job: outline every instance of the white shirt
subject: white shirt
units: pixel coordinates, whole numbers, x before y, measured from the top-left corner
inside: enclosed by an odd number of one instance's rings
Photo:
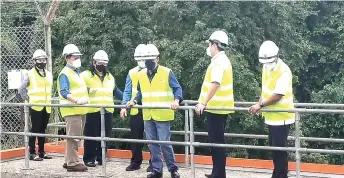
[[[224,52],[225,51],[222,51],[217,54],[211,59],[211,63],[210,66],[215,65],[212,67],[211,74],[211,81],[212,83],[215,82],[220,84],[221,85],[224,73],[225,70],[230,66],[230,62],[228,58]]]
[[[274,91],[274,95],[275,94],[285,95],[288,91],[288,85],[292,79],[289,75],[287,70],[282,69],[282,74],[279,79],[277,79]],[[281,59],[278,59],[277,64],[272,70],[277,70],[277,66],[281,61]]]

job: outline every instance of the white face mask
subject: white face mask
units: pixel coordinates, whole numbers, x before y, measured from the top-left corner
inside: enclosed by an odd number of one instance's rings
[[[268,63],[264,64],[264,67],[268,70],[272,70],[276,67],[277,63],[275,62],[271,62],[273,63]]]
[[[72,64],[73,67],[77,68],[81,67],[81,59],[76,59],[78,60],[73,61]]]
[[[143,69],[144,68],[146,68],[145,63],[145,61],[143,60],[139,60],[141,61],[137,61],[139,67]]]
[[[209,46],[206,50],[206,54],[211,57],[212,57],[211,52],[211,50]]]

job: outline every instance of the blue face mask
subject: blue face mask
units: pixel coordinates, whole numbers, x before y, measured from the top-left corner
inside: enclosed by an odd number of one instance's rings
[[[155,63],[153,60],[147,60],[145,63],[147,69],[149,70],[153,70],[154,69],[156,64]]]

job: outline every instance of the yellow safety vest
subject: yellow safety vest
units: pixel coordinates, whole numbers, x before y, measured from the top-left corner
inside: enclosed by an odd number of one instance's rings
[[[74,71],[70,68],[68,67],[64,67],[62,71],[61,71],[59,75],[58,80],[59,82],[60,75],[62,74],[66,75],[69,81],[70,86],[69,91],[74,98],[79,99],[84,99],[88,100],[88,94],[86,85],[83,79]],[[84,115],[88,112],[88,108],[84,107],[73,107],[67,106],[69,107],[60,107],[60,110],[62,117],[70,116],[75,115]],[[63,97],[62,96],[60,92],[60,85],[57,81],[57,86],[59,94],[60,102],[60,104],[76,104],[67,100]]]
[[[139,68],[138,66],[134,68],[129,71],[129,76],[131,80],[132,84],[132,92],[131,99],[135,98],[137,93],[138,77],[139,72]],[[137,115],[138,113],[138,109],[136,108],[131,108],[130,114],[133,115]]]
[[[234,107],[233,84],[233,79],[232,68],[231,63],[227,57],[224,53],[225,52],[220,52],[218,55],[213,58],[211,64],[208,66],[202,86],[201,91],[201,93],[199,98],[199,102],[203,103],[205,102],[205,98],[209,91],[209,87],[211,86],[212,80],[211,82],[212,76],[212,71],[214,67],[220,67],[224,69],[223,77],[221,83],[220,88],[216,91],[214,95],[209,101],[207,104],[207,107],[216,107],[218,108],[223,107],[225,108]],[[234,113],[234,111],[216,110],[205,110],[208,112],[216,114],[225,114]],[[217,60],[222,60],[220,61],[215,61]]]
[[[27,87],[28,91],[29,101],[30,104],[51,104],[52,85],[53,81],[52,73],[48,72],[50,71],[45,71],[46,76],[44,77],[38,74],[38,73],[35,67],[29,71],[28,72],[29,82],[29,86]],[[36,111],[41,111],[45,107],[37,106],[32,106],[31,108]],[[46,107],[46,109],[47,113],[51,113],[51,107]]]
[[[113,91],[115,88],[115,80],[113,76],[109,73],[107,73],[102,82],[98,75],[97,75],[93,73],[89,70],[82,72],[80,75],[84,80],[88,88],[96,89],[97,91],[96,92],[92,94],[90,93],[88,94],[89,98],[89,103],[91,104],[112,105],[114,104],[113,95]],[[101,108],[88,108],[90,114],[91,113],[99,112]],[[114,108],[105,108],[108,112],[112,113],[114,112]]]
[[[281,60],[279,58],[279,60],[275,69],[269,72],[265,67],[263,68],[262,77],[262,90],[261,99],[264,101],[271,97],[274,93],[273,94],[276,84],[276,83],[281,76],[284,72],[287,72],[290,78],[292,79],[292,74],[289,67]],[[266,123],[270,125],[285,125],[289,124],[294,123],[295,115],[294,113],[280,112],[264,112],[262,113],[266,120]],[[266,108],[271,109],[293,109],[294,107],[293,99],[292,80],[288,83],[288,88],[287,92],[278,103],[268,106],[264,107]]]
[[[174,100],[173,92],[169,85],[169,79],[170,69],[162,66],[159,66],[156,73],[151,82],[150,81],[147,75],[147,69],[144,69],[139,72],[138,78],[140,86],[142,97],[142,104],[150,106],[165,106],[169,107]],[[148,120],[152,119],[156,121],[169,121],[174,120],[174,111],[170,109],[143,109],[143,119]]]

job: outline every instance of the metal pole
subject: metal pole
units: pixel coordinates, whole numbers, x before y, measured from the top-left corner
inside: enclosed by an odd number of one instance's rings
[[[296,178],[300,178],[300,159],[301,159],[299,150],[300,148],[300,113],[296,112],[295,115],[295,135],[296,139],[295,140],[296,156]]]
[[[194,118],[194,110],[192,109],[189,110],[190,127],[190,146],[191,162],[191,177],[194,178],[195,178],[195,169],[194,154],[195,152],[193,144],[194,140],[194,122],[193,124]]]
[[[56,124],[57,124],[59,120],[58,117],[59,117],[58,112],[58,108],[54,107],[54,120]],[[59,127],[55,127],[55,134],[58,135],[58,131]],[[55,145],[58,145],[59,144],[58,139],[59,138],[55,138]]]
[[[106,147],[104,138],[105,136],[105,110],[102,106],[101,108],[101,112],[100,110],[101,116],[101,139],[102,155],[102,176],[105,177],[106,177]]]
[[[184,134],[184,138],[185,142],[189,142],[189,134],[188,136],[189,129],[189,119],[188,110],[185,110],[185,123]],[[187,168],[189,165],[189,147],[187,146],[185,146],[185,167]],[[189,104],[185,104],[186,107]]]
[[[47,62],[48,66],[47,67],[48,71],[53,72],[52,69],[52,58],[51,43],[51,28],[50,23],[47,25],[45,25],[46,35],[45,42],[46,48],[46,52],[48,56],[48,60]]]
[[[25,145],[25,169],[29,169],[29,147],[28,145],[29,139],[28,135],[26,135],[29,129],[28,128],[28,122],[29,112],[29,108],[28,106],[24,106],[24,114],[25,120],[24,125],[25,123],[24,127],[24,131],[25,135],[24,139]]]

